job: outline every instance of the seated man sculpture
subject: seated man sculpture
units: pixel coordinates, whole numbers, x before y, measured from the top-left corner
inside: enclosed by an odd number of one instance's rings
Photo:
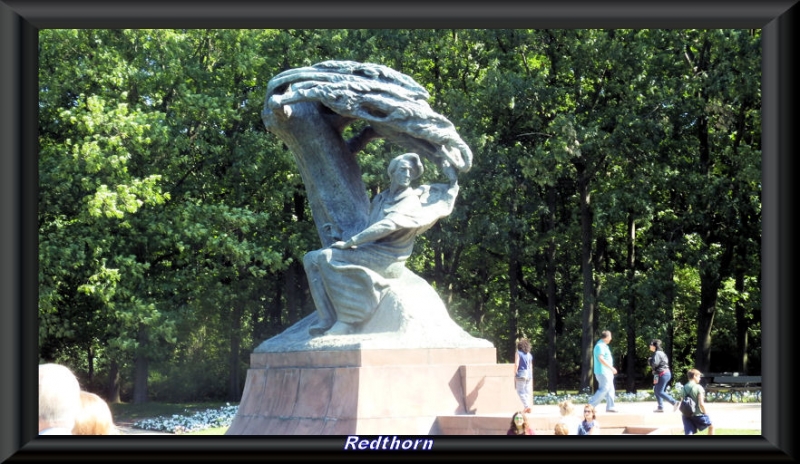
[[[368,227],[343,241],[335,229],[326,228],[333,236],[334,241],[329,247],[307,253],[304,258],[304,265],[313,299],[318,313],[318,322],[309,328],[309,335],[344,335],[356,332],[358,326],[370,318],[391,286],[391,281],[405,271],[405,262],[412,252],[416,236],[430,228],[438,219],[451,214],[458,191],[456,172],[451,166],[444,166],[450,184],[434,184],[412,189],[411,183],[423,174],[423,165],[417,153],[405,153],[394,158],[389,164],[388,172],[391,183],[389,189],[375,195],[370,204]]]

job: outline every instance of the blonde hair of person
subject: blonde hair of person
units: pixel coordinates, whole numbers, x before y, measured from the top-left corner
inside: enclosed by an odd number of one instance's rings
[[[566,424],[562,422],[560,422],[554,425],[554,434],[557,435],[569,435],[569,433],[568,428]]]
[[[60,428],[70,430],[74,427],[75,418],[80,409],[80,386],[76,377],[70,369],[60,364],[47,363],[39,365],[38,402],[38,409],[39,431],[52,428]]]
[[[81,391],[81,410],[76,419],[73,431],[73,435],[118,435],[119,432],[114,423],[111,411],[107,403],[99,396],[91,392]]]
[[[571,400],[567,399],[560,402],[559,403],[560,414],[563,416],[570,416],[573,414],[574,410],[574,406]]]

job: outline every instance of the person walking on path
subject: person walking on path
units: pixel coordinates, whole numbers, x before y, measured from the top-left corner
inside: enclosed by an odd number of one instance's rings
[[[515,353],[514,370],[515,376],[515,388],[520,398],[523,405],[523,413],[530,413],[532,409],[533,375],[533,356],[530,352],[531,348],[530,342],[527,339],[523,338],[517,342],[517,350]]]
[[[615,408],[615,398],[614,377],[617,373],[617,369],[613,367],[613,358],[610,350],[608,346],[612,339],[612,333],[608,330],[604,330],[601,334],[601,339],[596,343],[593,351],[594,365],[593,371],[598,383],[598,388],[594,395],[589,399],[589,403],[594,409],[604,398],[606,401],[606,412],[613,413],[619,412]]]
[[[678,402],[665,390],[672,377],[667,356],[662,349],[662,341],[659,339],[654,339],[650,342],[649,349],[654,355],[648,359],[649,364],[653,372],[654,393],[657,401],[657,408],[653,412],[664,413],[663,402],[666,401],[674,407]]]
[[[694,414],[690,416],[682,415],[684,429],[685,435],[693,435],[708,428],[708,435],[714,435],[714,427],[709,417],[708,417],[704,399],[705,395],[705,390],[700,384],[700,380],[702,373],[696,369],[690,369],[687,373],[688,381],[683,390],[684,397],[689,396],[695,403],[695,407]]]

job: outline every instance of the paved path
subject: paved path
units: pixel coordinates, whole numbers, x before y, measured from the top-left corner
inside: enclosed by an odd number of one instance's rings
[[[762,409],[760,403],[732,403],[717,402],[708,404],[708,411],[714,425],[719,428],[738,429],[754,429],[761,430],[761,419]],[[679,412],[672,412],[670,407],[663,413],[654,413],[656,402],[616,402],[616,409],[623,415],[635,414],[645,418],[647,425],[682,428]],[[532,416],[542,418],[551,418],[559,416],[559,410],[557,405],[538,405],[533,407]],[[117,424],[122,435],[174,435],[169,433],[132,428],[129,424]],[[602,425],[603,417],[609,415],[605,411],[605,404],[601,403],[598,407],[598,419]],[[497,416],[507,417],[509,414],[498,414]],[[576,408],[582,407],[582,404],[576,404]]]
[[[132,427],[132,423],[118,423],[117,428],[122,435],[175,435],[171,433],[140,429]]]
[[[760,403],[737,403],[716,402],[707,404],[707,411],[715,427],[733,429],[761,429],[762,408]],[[681,427],[680,412],[672,411],[671,405],[665,404],[667,412],[661,413],[653,412],[657,403],[653,402],[617,402],[615,405],[620,414],[635,414],[645,418],[646,424]],[[559,415],[558,406],[554,405],[533,406],[532,416],[537,417],[551,417]],[[605,413],[605,403],[601,403],[597,408],[598,419],[602,425],[603,417],[607,417],[610,413]],[[583,404],[576,404],[576,410]]]

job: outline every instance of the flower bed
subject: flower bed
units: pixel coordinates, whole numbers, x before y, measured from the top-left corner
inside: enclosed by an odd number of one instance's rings
[[[730,392],[711,392],[706,394],[706,401],[711,402],[728,402],[761,403],[761,389],[753,391],[747,392],[741,392],[734,394]],[[543,396],[538,395],[534,397],[534,403],[538,405],[556,405],[560,402],[566,399],[571,399],[574,404],[586,404],[591,396],[591,393],[581,393],[574,395],[559,395],[551,392]],[[615,396],[615,401],[620,402],[640,402],[657,401],[652,390],[640,390],[635,393],[617,392]],[[682,393],[683,385],[678,382],[668,391],[674,398],[682,398]]]
[[[229,427],[238,409],[238,405],[230,405],[229,403],[218,408],[192,412],[188,411],[186,415],[173,414],[172,416],[161,416],[154,418],[144,419],[133,423],[132,427],[140,429],[179,434],[194,432],[210,428]]]

